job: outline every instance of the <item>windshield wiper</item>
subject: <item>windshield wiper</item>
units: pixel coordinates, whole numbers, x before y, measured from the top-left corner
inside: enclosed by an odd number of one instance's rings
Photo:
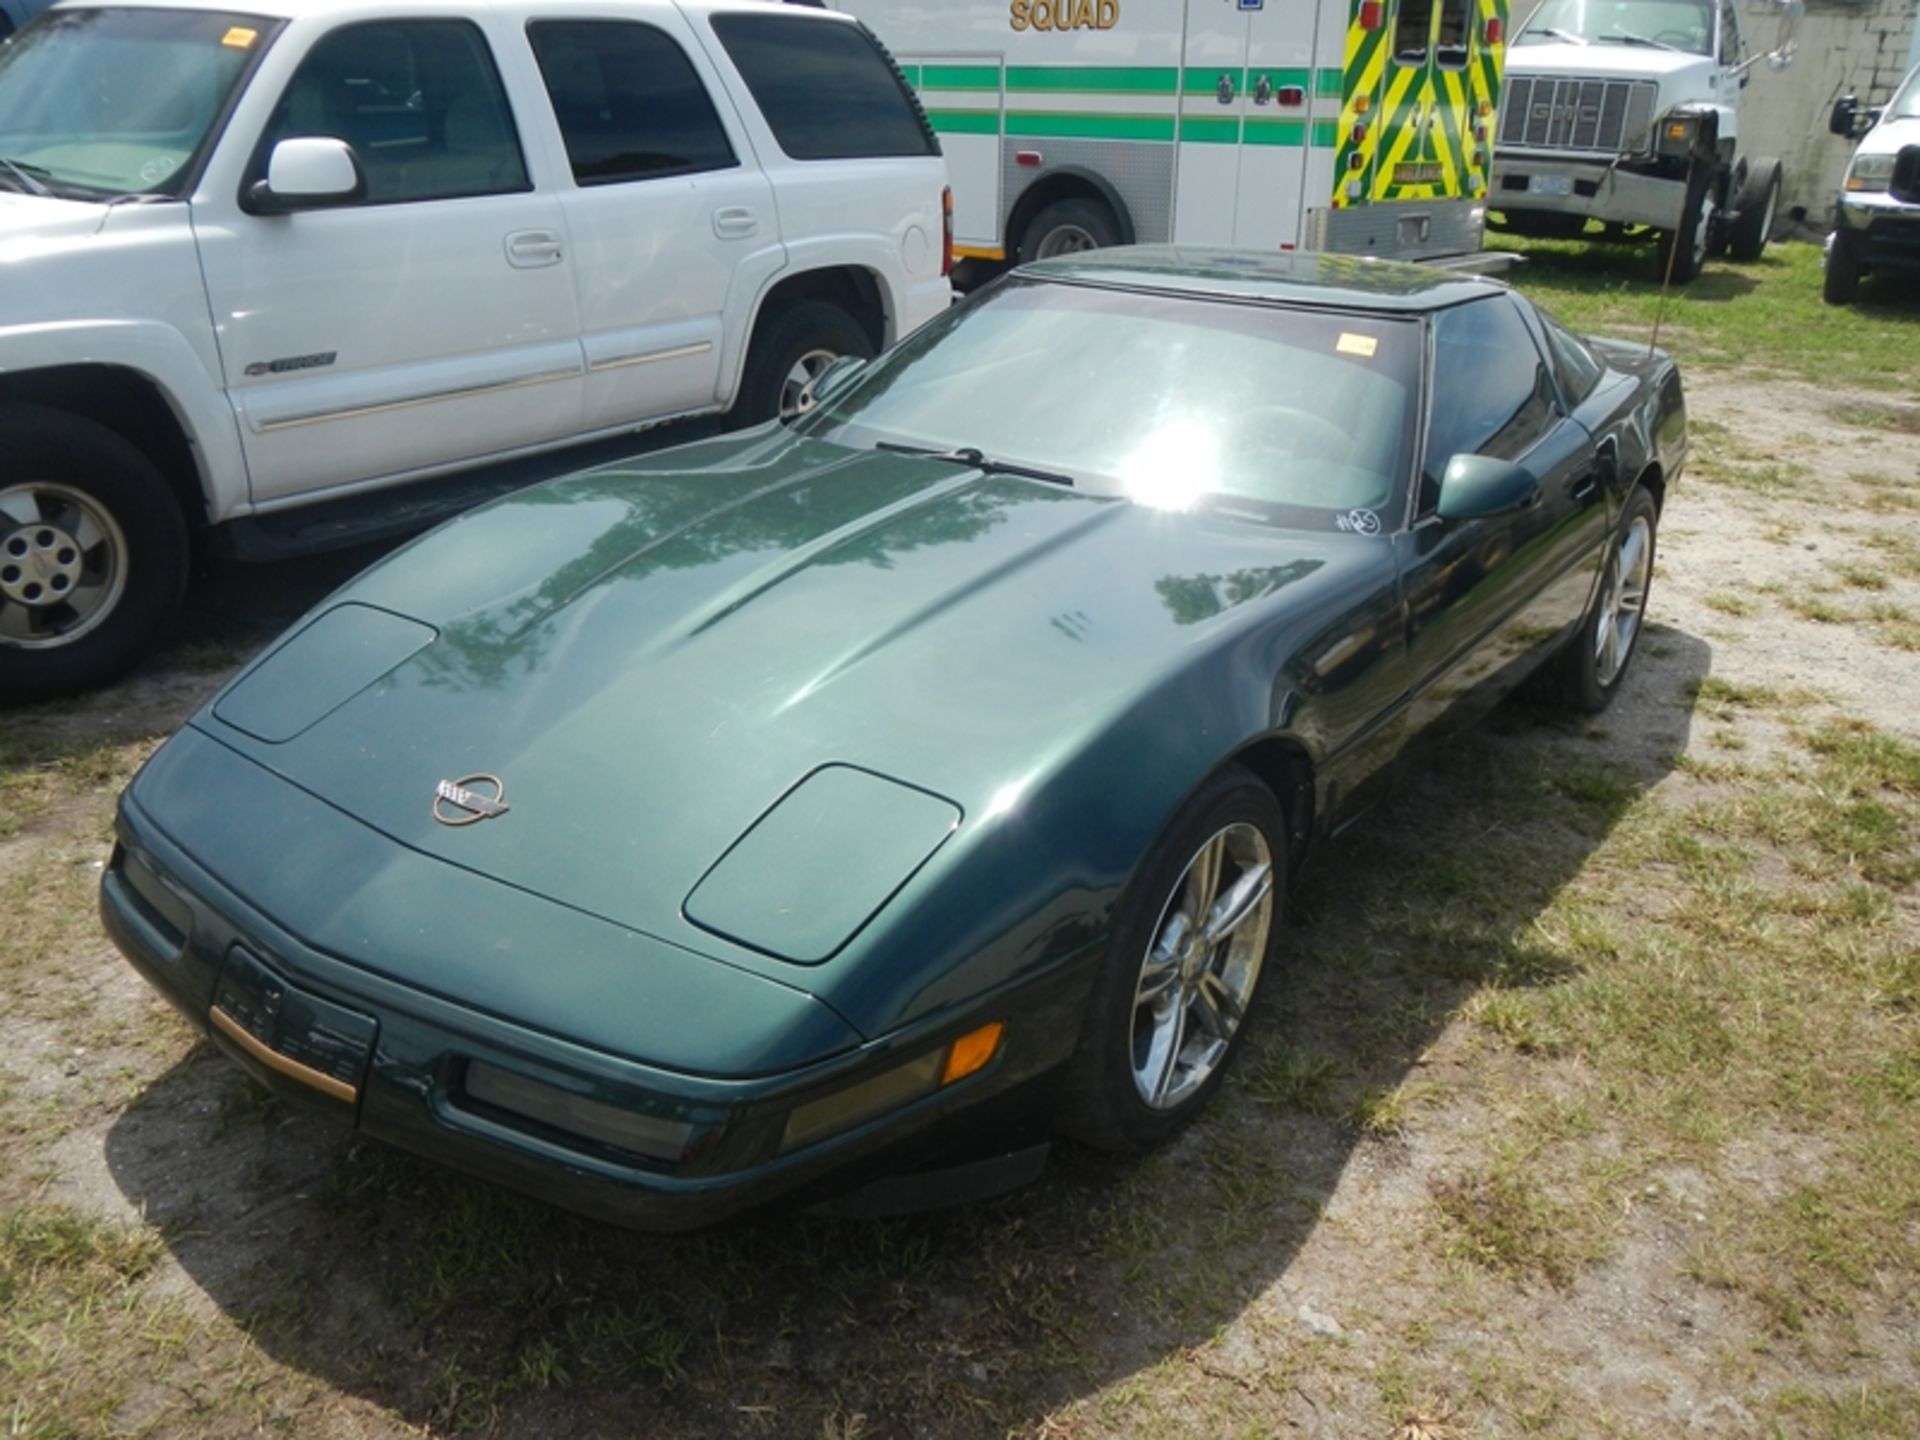
[[[992,458],[977,448],[961,447],[948,450],[878,440],[875,448],[884,451],[940,460],[963,465],[990,474],[1003,474],[1035,479],[1072,488],[1075,482],[1068,475]]]
[[[17,180],[22,190],[38,197],[49,197],[54,193],[39,177],[52,178],[51,173],[42,167],[0,156],[0,167]]]
[[[1568,43],[1585,46],[1591,43],[1586,37],[1570,31],[1556,27],[1541,27],[1537,30],[1529,30],[1528,34],[1540,34]]]
[[[1611,32],[1596,38],[1603,42],[1609,41],[1651,48],[1656,48],[1675,53],[1686,53],[1679,47],[1663,41],[1627,32]]]

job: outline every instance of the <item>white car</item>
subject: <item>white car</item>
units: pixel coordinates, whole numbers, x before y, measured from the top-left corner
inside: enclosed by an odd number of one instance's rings
[[[1862,137],[1848,168],[1836,206],[1835,230],[1828,243],[1823,294],[1828,303],[1845,304],[1855,299],[1862,276],[1870,271],[1920,272],[1920,66],[1915,66],[1885,107],[1862,112],[1852,95],[1837,100],[1829,123],[1833,134]]]
[[[406,0],[271,0],[230,10],[157,0],[59,5],[0,47],[0,699],[44,696],[100,682],[127,666],[180,601],[195,531],[242,556],[267,556],[414,526],[474,498],[473,488],[435,477],[680,416],[724,411],[749,424],[797,407],[808,379],[841,353],[871,355],[950,304],[946,174],[936,138],[896,65],[859,22],[815,8],[741,0]]]

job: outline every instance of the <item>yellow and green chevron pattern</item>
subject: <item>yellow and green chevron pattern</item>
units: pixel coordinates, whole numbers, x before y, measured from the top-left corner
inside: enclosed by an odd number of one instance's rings
[[[1393,56],[1398,0],[1378,4],[1375,28],[1363,25],[1364,0],[1352,0],[1346,42],[1344,81],[1332,204],[1338,209],[1379,201],[1485,197],[1504,61],[1507,0],[1469,0],[1474,15],[1463,66],[1436,63],[1443,6],[1432,6],[1424,59],[1404,64]],[[1487,42],[1488,21],[1500,21],[1500,43]]]

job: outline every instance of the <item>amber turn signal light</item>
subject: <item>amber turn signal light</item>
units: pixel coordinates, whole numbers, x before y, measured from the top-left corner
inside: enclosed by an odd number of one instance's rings
[[[948,1052],[941,1080],[942,1086],[954,1083],[981,1070],[992,1060],[999,1048],[1004,1032],[1004,1021],[994,1021],[970,1031],[954,1041]]]

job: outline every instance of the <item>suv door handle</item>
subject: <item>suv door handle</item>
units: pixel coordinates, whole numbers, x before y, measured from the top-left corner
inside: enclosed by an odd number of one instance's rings
[[[563,257],[563,247],[560,237],[554,232],[546,230],[531,230],[511,233],[505,237],[505,248],[509,264],[517,268],[537,268],[559,263]]]
[[[735,206],[720,208],[713,213],[713,224],[716,235],[723,239],[751,237],[758,231],[758,219],[754,211],[746,207]]]

